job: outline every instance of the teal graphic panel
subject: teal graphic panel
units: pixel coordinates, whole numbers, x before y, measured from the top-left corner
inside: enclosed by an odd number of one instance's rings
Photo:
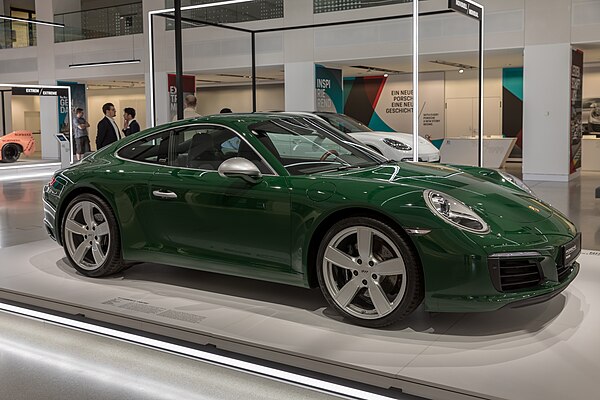
[[[320,65],[316,65],[315,76],[316,80],[315,84],[316,106],[316,111],[327,112],[335,112],[339,113],[343,112],[344,96],[342,74],[342,70],[330,68]]]
[[[75,82],[59,81],[57,83],[58,86],[69,86],[71,89],[71,95],[72,99],[71,110],[74,114],[76,108],[83,108],[87,116],[86,97],[86,85]],[[64,96],[58,96],[58,122],[59,124],[58,131],[65,134],[69,135],[70,126],[68,97]]]

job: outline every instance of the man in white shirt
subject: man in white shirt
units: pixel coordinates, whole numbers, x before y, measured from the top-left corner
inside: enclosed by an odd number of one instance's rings
[[[193,118],[200,117],[201,115],[197,113],[196,109],[197,103],[197,98],[193,95],[187,95],[184,99],[185,107],[183,111],[183,119]],[[173,119],[173,121],[174,121],[178,120],[177,115],[175,115]]]
[[[116,113],[116,109],[112,103],[107,103],[103,105],[102,109],[105,116],[98,124],[97,127],[96,146],[98,150],[122,138],[120,132],[120,131],[116,123],[113,118],[115,117]]]

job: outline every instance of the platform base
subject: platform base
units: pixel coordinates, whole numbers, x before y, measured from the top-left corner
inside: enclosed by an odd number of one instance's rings
[[[319,291],[154,264],[140,264],[112,278],[94,279],[79,275],[65,260],[63,250],[50,239],[7,248],[0,249],[0,298],[138,330],[199,344],[211,344],[225,350],[385,388],[397,388],[407,393],[433,399],[530,399],[595,398],[600,375],[600,252],[584,251],[580,257],[581,271],[577,279],[562,293],[548,302],[519,309],[505,309],[490,313],[458,314],[427,313],[419,309],[405,321],[385,329],[371,329],[355,326],[343,321],[330,309]]]

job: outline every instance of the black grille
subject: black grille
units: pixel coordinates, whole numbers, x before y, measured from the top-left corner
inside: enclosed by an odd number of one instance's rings
[[[517,290],[531,288],[537,286],[541,283],[542,279],[539,262],[534,258],[489,258],[488,263],[493,284],[496,289],[501,292],[509,292]]]

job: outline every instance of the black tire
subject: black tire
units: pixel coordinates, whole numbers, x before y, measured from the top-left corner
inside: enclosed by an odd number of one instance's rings
[[[93,277],[101,277],[110,275],[121,271],[129,265],[122,260],[120,233],[117,222],[111,207],[101,198],[92,194],[81,194],[74,198],[68,205],[62,217],[61,225],[62,241],[66,256],[71,264],[77,271],[86,276]],[[91,212],[96,221],[100,216],[102,222],[108,223],[108,237],[104,261],[95,266],[86,265],[81,265],[75,261],[69,249],[69,234],[73,235],[73,233],[69,233],[66,228],[67,220],[73,209],[84,203],[93,203],[97,213]],[[90,257],[88,252],[86,257],[95,259],[95,256]]]
[[[321,242],[316,261],[317,274],[320,288],[329,304],[346,319],[355,324],[375,328],[384,327],[401,320],[413,312],[422,303],[424,296],[424,286],[423,273],[416,253],[403,237],[396,232],[392,227],[376,219],[368,217],[353,217],[339,221],[330,228],[324,236]],[[352,271],[338,266],[333,262],[324,260],[325,252],[331,243],[356,228],[361,229],[368,228],[372,233],[369,246],[374,264],[367,268],[367,262],[362,263],[360,254],[343,251],[344,255],[349,256],[356,260],[358,271]],[[371,286],[366,286],[370,274],[373,278],[369,285],[376,281],[376,284],[387,297],[391,294],[392,300],[389,304],[392,310],[381,314],[371,299]],[[332,296],[342,294],[341,288],[356,277],[366,285],[357,291],[352,297],[349,304],[344,308]],[[404,265],[403,275],[382,275],[371,274],[379,264],[393,259],[397,264],[401,260]],[[339,251],[343,248],[351,249],[352,232],[340,244]],[[328,288],[327,280],[332,285],[331,277],[335,275],[340,285],[339,290]],[[405,279],[402,298],[398,289],[397,298],[393,298],[394,287],[402,284]],[[373,309],[371,316],[360,313],[360,307],[369,308],[369,300]],[[375,253],[377,245],[379,253],[384,252],[388,254],[399,253],[387,259]],[[392,284],[386,280],[395,279],[396,283]],[[355,235],[358,248],[358,232]],[[389,287],[391,291],[387,292],[385,287]],[[389,243],[395,245],[395,250]],[[354,302],[362,304],[357,306]],[[381,237],[386,235],[387,239]]]
[[[19,158],[21,154],[21,150],[19,146],[13,143],[7,143],[9,144],[5,144],[2,148],[2,162],[9,163],[16,162]]]

